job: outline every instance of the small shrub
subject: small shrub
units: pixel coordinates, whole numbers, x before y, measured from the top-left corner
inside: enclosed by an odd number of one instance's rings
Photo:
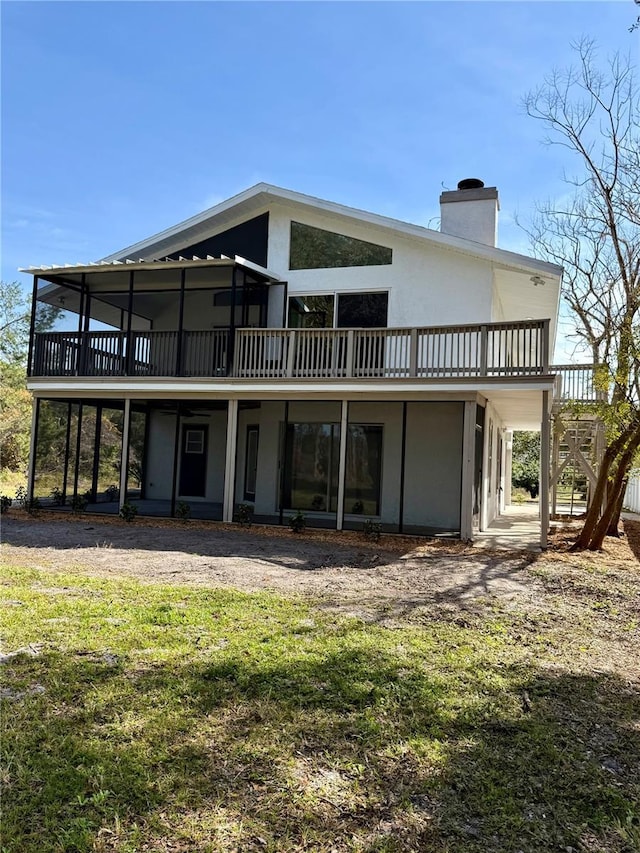
[[[37,515],[41,507],[40,500],[36,497],[29,498],[26,486],[19,486],[16,490],[16,499],[21,507],[30,515]]]
[[[237,505],[234,518],[236,522],[243,526],[250,526],[253,519],[254,507],[248,504],[242,503]]]
[[[138,513],[137,507],[128,502],[124,503],[119,512],[120,517],[127,522],[131,522],[134,520]]]
[[[65,496],[62,490],[58,487],[54,487],[50,494],[52,501],[55,506],[64,506],[66,501]]]
[[[115,502],[119,500],[120,491],[118,486],[112,484],[106,488],[105,493],[106,498],[110,502]]]
[[[299,533],[304,531],[306,527],[306,519],[305,515],[300,511],[302,510],[297,510],[296,514],[289,518],[289,524],[291,531],[295,533]]]
[[[317,511],[323,511],[325,508],[325,500],[324,496],[320,495],[315,495],[312,500],[311,505],[311,509]]]
[[[362,514],[364,510],[364,505],[362,501],[358,500],[352,505],[351,510],[351,514]]]
[[[363,531],[365,538],[378,542],[380,538],[382,530],[381,523],[373,521],[372,519],[367,519],[364,524]]]
[[[516,488],[512,490],[512,502],[516,504],[523,504],[527,501],[528,496],[527,492],[522,488]]]
[[[185,522],[190,518],[191,514],[191,505],[185,502],[179,501],[176,507],[175,513],[175,517]]]
[[[77,513],[81,513],[85,511],[87,507],[88,503],[88,499],[86,494],[77,494],[72,497],[69,503],[71,508],[72,512]]]
[[[0,495],[0,510],[1,514],[6,514],[12,505],[12,499],[5,495]]]

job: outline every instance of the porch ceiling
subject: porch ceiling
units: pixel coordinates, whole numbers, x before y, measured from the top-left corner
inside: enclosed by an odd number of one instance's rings
[[[538,389],[499,391],[501,390],[493,388],[483,392],[489,401],[494,407],[507,429],[539,431],[542,419],[543,391]]]
[[[509,321],[550,319],[550,339],[552,352],[554,347],[560,295],[560,276],[548,274],[534,274],[505,267],[495,267],[494,278],[497,300],[502,309],[502,319]]]

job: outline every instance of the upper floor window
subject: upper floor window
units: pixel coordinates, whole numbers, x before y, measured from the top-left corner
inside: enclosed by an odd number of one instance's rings
[[[290,259],[289,266],[290,270],[303,269],[336,268],[358,266],[387,265],[392,263],[392,249],[308,225],[292,221],[290,237]]]
[[[288,314],[288,327],[293,328],[383,328],[387,326],[388,304],[388,292],[367,292],[363,293],[346,293],[319,295],[298,295],[289,297]]]

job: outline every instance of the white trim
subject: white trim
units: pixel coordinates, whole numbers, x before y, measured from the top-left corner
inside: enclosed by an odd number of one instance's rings
[[[337,530],[342,530],[344,522],[345,486],[347,449],[348,417],[348,401],[342,399],[341,408],[341,430],[340,435],[339,458],[338,483],[336,524]]]
[[[541,549],[546,550],[548,543],[549,513],[549,498],[550,434],[551,430],[550,413],[550,395],[548,391],[543,391],[542,398],[541,433],[540,442],[540,486],[539,499],[541,532],[540,537]]]
[[[228,402],[226,444],[224,485],[223,500],[223,522],[232,522],[233,518],[235,485],[236,463],[237,432],[238,414],[238,401],[233,399]]]
[[[33,497],[32,490],[32,485],[34,478],[35,459],[36,439],[36,427],[38,399],[34,396],[32,403],[32,412],[31,423],[30,444],[29,457],[27,475],[27,486],[28,492],[27,497],[30,501]]]
[[[371,399],[373,394],[383,400],[401,400],[422,399],[425,395],[462,398],[469,393],[493,394],[497,392],[524,391],[553,391],[554,376],[533,376],[507,380],[500,378],[493,382],[462,379],[458,382],[391,379],[387,383],[374,379],[307,382],[294,379],[264,380],[227,380],[223,382],[207,379],[186,378],[182,381],[131,377],[113,377],[98,379],[87,377],[72,377],[29,380],[27,388],[37,396],[111,396],[147,399],[165,396],[177,399],[187,399],[193,396],[215,399],[265,399],[284,400],[297,398],[326,399]]]
[[[124,419],[121,456],[120,479],[119,510],[122,508],[127,499],[126,493],[127,487],[128,459],[129,455],[130,431],[130,407],[131,403],[130,399],[125,398],[124,403]]]
[[[479,257],[487,258],[507,267],[545,272],[554,279],[562,275],[562,268],[554,264],[493,247],[462,238],[449,235],[406,222],[264,183],[259,183],[213,207],[175,225],[106,257],[102,260],[111,261],[133,256],[142,256],[155,246],[190,230],[209,225],[212,229],[216,229],[213,220],[230,211],[235,207],[246,206],[248,211],[239,211],[240,214],[252,215],[252,208],[263,208],[273,201],[287,202],[365,223],[406,236],[433,243]]]
[[[465,401],[463,421],[462,468],[461,480],[460,535],[462,541],[469,541],[473,539],[473,499],[474,477],[475,441],[476,409],[477,404],[475,400]]]

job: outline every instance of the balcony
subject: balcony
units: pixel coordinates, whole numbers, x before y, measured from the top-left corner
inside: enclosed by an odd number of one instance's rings
[[[308,380],[416,378],[438,380],[461,378],[534,376],[548,374],[548,321],[541,321],[413,328],[347,329],[220,329],[207,331],[49,332],[35,334],[30,375],[34,377],[102,376],[167,377],[208,377],[238,379],[299,379]]]

